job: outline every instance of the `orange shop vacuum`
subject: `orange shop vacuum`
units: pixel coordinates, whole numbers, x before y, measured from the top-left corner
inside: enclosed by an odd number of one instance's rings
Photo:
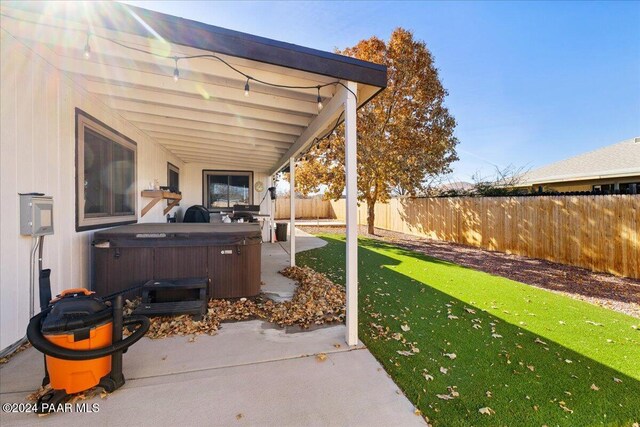
[[[38,314],[31,319],[27,329],[27,337],[35,348],[45,354],[45,375],[42,386],[50,383],[52,390],[40,398],[37,403],[38,412],[43,412],[64,402],[70,394],[78,393],[98,386],[111,393],[125,383],[122,371],[122,354],[148,331],[150,324],[149,319],[143,316],[135,316],[123,317],[123,302],[122,295],[117,295],[110,301],[96,297],[93,292],[81,288],[65,290]],[[133,328],[138,325],[131,335],[123,339],[123,326]]]

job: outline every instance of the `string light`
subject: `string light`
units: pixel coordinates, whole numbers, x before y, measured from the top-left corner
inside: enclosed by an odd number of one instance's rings
[[[91,55],[91,48],[89,43],[90,39],[90,34],[91,33],[87,32],[87,36],[86,43],[84,49],[84,57],[87,59],[89,59]]]
[[[335,136],[335,132],[338,127],[343,121],[344,112],[341,112],[334,125],[331,130],[330,130],[322,136],[314,138],[312,143],[302,155],[304,160],[308,161],[311,152],[316,148],[322,148],[321,145],[322,142],[332,136]],[[321,151],[327,150],[326,149]]]
[[[178,57],[174,57],[175,63],[175,68],[173,74],[173,78],[174,82],[178,82],[179,78],[178,59],[179,59]]]
[[[357,95],[343,83],[337,80],[320,85],[312,86],[286,85],[273,83],[255,78],[243,72],[222,58],[213,54],[209,54],[177,56],[172,57],[136,47],[128,45],[117,40],[96,34],[87,32],[87,39],[84,50],[84,57],[88,59],[91,55],[90,36],[105,40],[126,49],[165,59],[172,59],[176,62],[173,74],[173,79],[177,82],[180,77],[178,66],[178,60],[183,59],[208,58],[217,60],[221,62],[233,71],[247,79],[245,86],[245,96],[249,96],[249,80],[253,80],[258,83],[268,86],[287,89],[317,89],[317,102],[318,112],[323,109],[322,99],[320,95],[320,89],[329,86],[341,86],[356,97],[357,103]],[[38,25],[54,28],[65,31],[80,31],[57,25],[22,18],[18,18],[1,12],[0,16],[23,22],[27,22]]]
[[[319,113],[323,108],[323,105],[322,100],[320,94],[320,90],[321,86],[317,86],[317,104]]]

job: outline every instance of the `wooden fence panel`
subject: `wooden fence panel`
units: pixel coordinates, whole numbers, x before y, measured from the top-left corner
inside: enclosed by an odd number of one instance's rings
[[[608,195],[604,196],[562,196],[479,198],[425,198],[419,199],[403,198],[393,199],[384,204],[375,204],[376,215],[375,224],[378,228],[426,237],[583,267],[591,270],[640,279],[640,195]],[[330,202],[335,219],[345,221],[344,200]],[[359,224],[366,224],[367,216],[366,203],[361,203],[358,209]]]
[[[296,219],[335,219],[335,214],[331,202],[317,198],[313,198],[309,199],[296,199]],[[275,202],[275,219],[290,219],[290,198],[278,198]]]

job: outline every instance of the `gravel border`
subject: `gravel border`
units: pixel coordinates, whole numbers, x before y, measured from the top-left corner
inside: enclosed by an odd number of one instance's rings
[[[635,317],[640,319],[640,280],[615,276],[609,274],[593,272],[583,268],[537,259],[478,248],[447,242],[434,240],[375,228],[375,235],[367,234],[366,226],[360,226],[359,232],[361,236],[392,243],[403,248],[422,253],[429,256],[475,269],[562,294]],[[325,233],[345,234],[345,227],[330,227],[298,226],[310,234]]]

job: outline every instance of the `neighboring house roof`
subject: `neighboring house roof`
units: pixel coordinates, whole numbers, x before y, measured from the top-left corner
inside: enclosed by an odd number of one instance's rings
[[[640,175],[640,137],[635,137],[604,147],[538,168],[523,174],[519,186],[524,186],[548,183],[615,178]]]
[[[442,191],[468,191],[474,189],[474,184],[468,182],[462,181],[457,181],[453,182],[449,182],[441,184],[438,189]]]

